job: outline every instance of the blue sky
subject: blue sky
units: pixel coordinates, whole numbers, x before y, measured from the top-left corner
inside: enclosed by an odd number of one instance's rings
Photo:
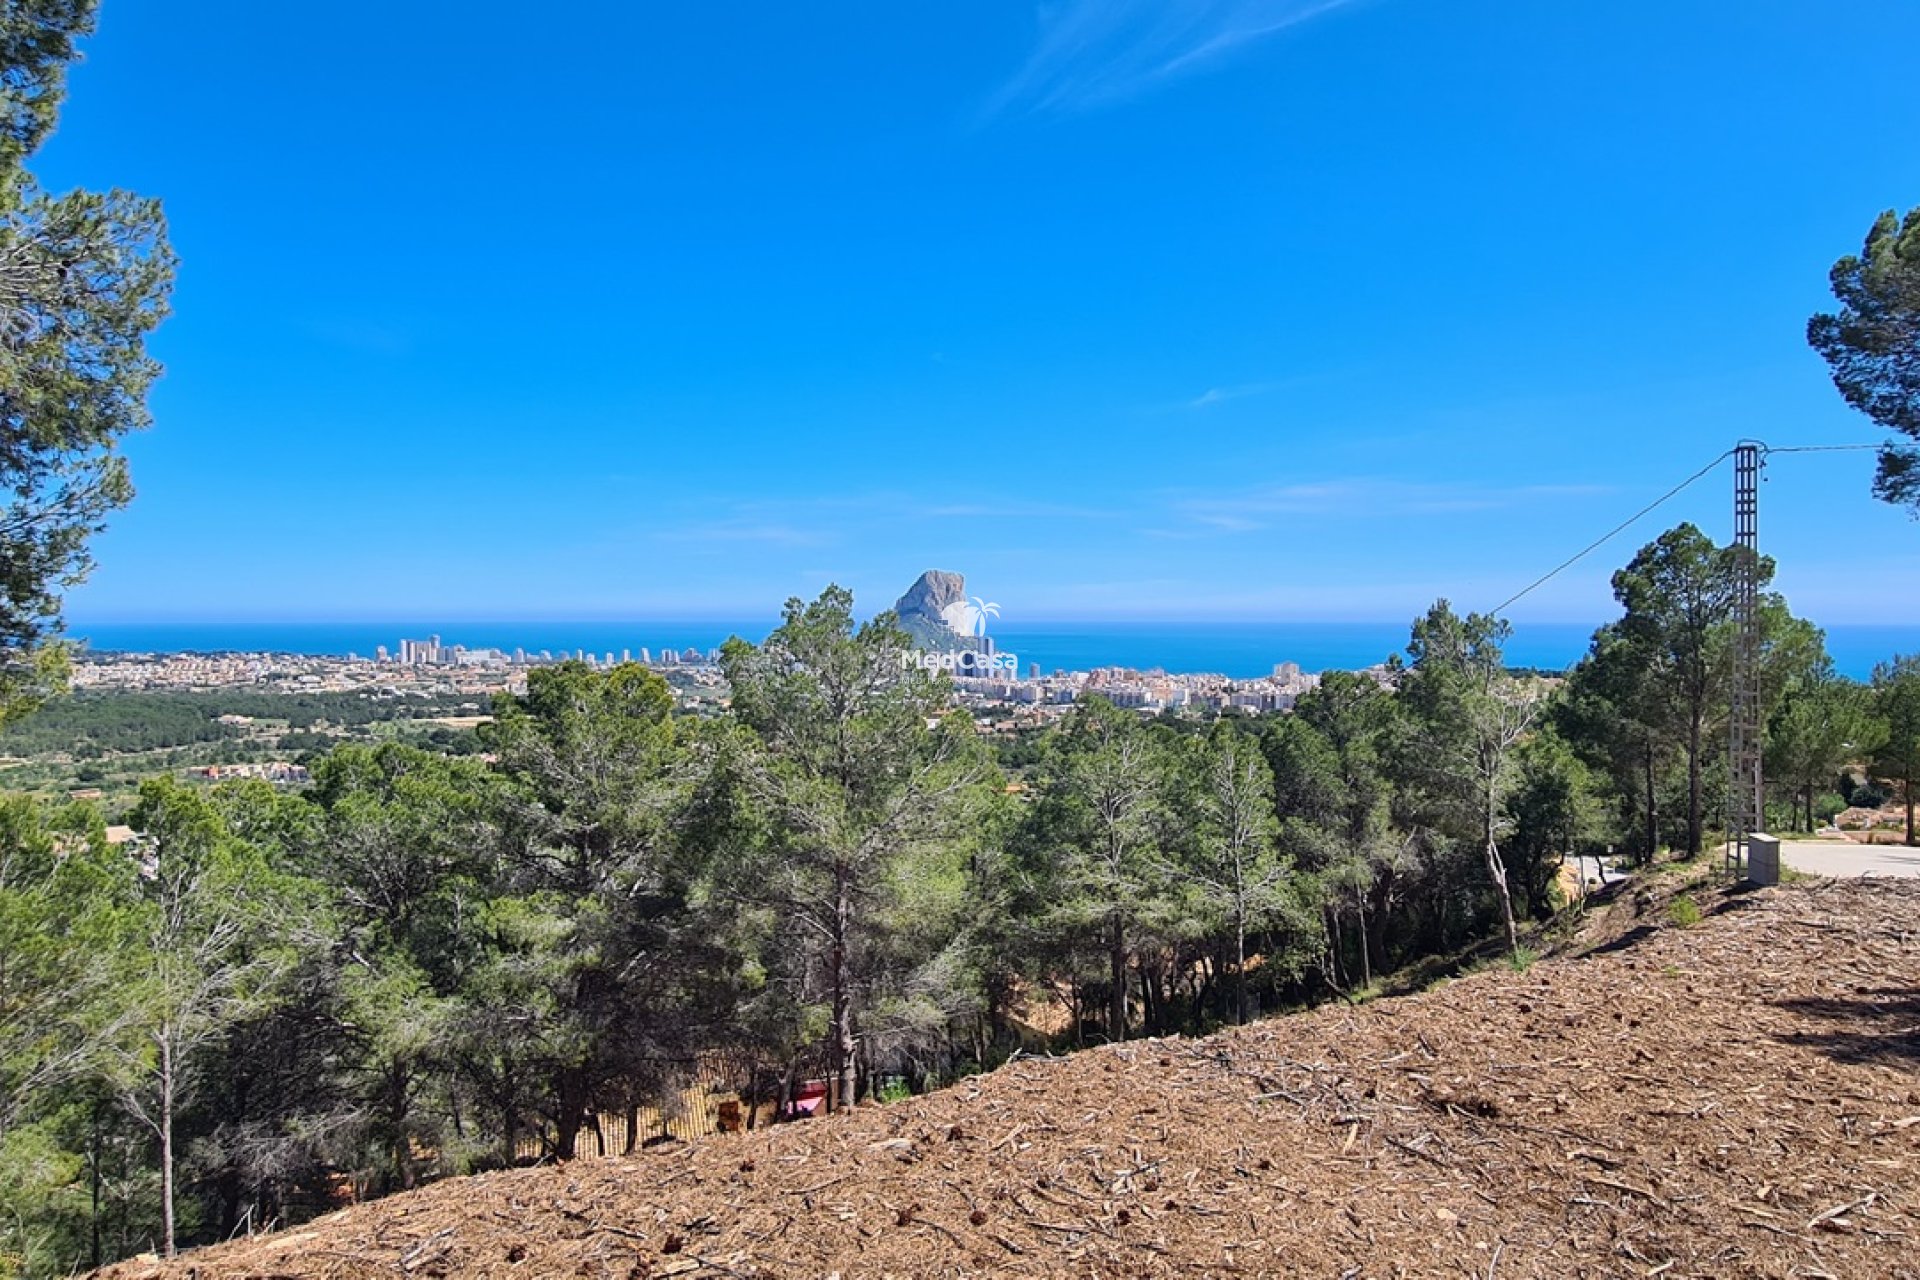
[[[96,544],[101,567],[69,607],[85,620],[757,616],[836,579],[878,608],[929,565],[961,570],[1012,619],[1116,617],[1406,619],[1436,596],[1490,607],[1745,435],[1784,445],[1875,440],[1875,428],[1843,407],[1802,335],[1834,258],[1856,247],[1878,210],[1920,204],[1920,101],[1910,91],[1920,6],[1889,2],[1554,5],[1521,0],[1247,0],[565,6],[108,0],[58,133],[36,164],[48,185],[120,185],[165,198],[182,266],[152,430],[128,445],[140,496]],[[1920,526],[1868,496],[1870,454],[1779,458],[1763,498],[1762,538],[1796,607],[1823,622],[1920,623]],[[1515,618],[1585,622],[1609,616],[1608,573],[1666,522],[1654,520],[1514,608]],[[1668,509],[1726,539],[1730,523],[1724,470]]]

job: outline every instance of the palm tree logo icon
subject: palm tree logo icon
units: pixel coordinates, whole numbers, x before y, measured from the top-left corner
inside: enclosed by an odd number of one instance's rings
[[[977,638],[984,638],[986,634],[986,624],[989,617],[999,617],[999,607],[997,603],[987,602],[976,595],[965,609],[964,613],[966,633]]]

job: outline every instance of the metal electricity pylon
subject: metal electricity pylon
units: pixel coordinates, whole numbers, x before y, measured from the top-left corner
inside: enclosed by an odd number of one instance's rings
[[[1734,552],[1736,564],[1733,610],[1736,629],[1730,724],[1730,773],[1728,865],[1736,874],[1746,867],[1749,837],[1764,827],[1763,741],[1761,719],[1758,521],[1758,484],[1767,448],[1761,443],[1745,441],[1734,449]]]

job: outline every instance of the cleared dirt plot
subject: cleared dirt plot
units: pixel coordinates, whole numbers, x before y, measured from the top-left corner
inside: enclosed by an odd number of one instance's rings
[[[113,1277],[593,1276],[1296,1275],[1327,1277],[1920,1277],[1920,884],[1853,880],[1741,893],[1697,889],[1698,925],[1645,890],[1620,902],[1572,954],[1540,962],[1527,972],[1487,971],[1411,998],[1321,1010],[1199,1040],[1134,1041],[1059,1060],[1026,1060],[923,1099],[645,1154],[452,1181],[161,1265],[134,1261],[109,1270]]]

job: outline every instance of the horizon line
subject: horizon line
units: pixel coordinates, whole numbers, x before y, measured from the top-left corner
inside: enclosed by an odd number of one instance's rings
[[[779,613],[758,615],[714,613],[627,615],[450,616],[434,621],[394,616],[274,617],[103,617],[67,621],[60,637],[83,639],[88,628],[169,627],[372,627],[423,628],[595,625],[755,625],[779,626]],[[1214,626],[1410,626],[1417,618],[1381,615],[1367,616],[1216,614],[1079,614],[1020,618],[1002,622],[994,634],[1010,634],[1039,628],[1084,625],[1139,626],[1171,625]],[[1599,627],[1612,618],[1549,616],[1505,617],[1512,626]],[[1896,629],[1920,627],[1920,620],[1846,619],[1810,622],[1824,630],[1834,627]],[[877,616],[878,612],[854,615],[859,622]]]
[[[1027,616],[1004,622],[997,630],[1042,625],[1089,623],[1120,623],[1400,625],[1413,621],[1397,614],[1309,615],[1173,613],[1088,613]],[[209,616],[102,616],[66,620],[67,631],[93,626],[323,626],[426,625],[419,618],[394,615],[280,616]],[[671,622],[726,623],[764,620],[778,624],[780,611],[757,614],[717,610],[708,612],[667,612],[652,614],[448,615],[430,625],[609,624]],[[1573,617],[1525,617],[1514,622],[1583,625],[1590,619]],[[878,615],[879,611],[854,613],[859,621]]]

